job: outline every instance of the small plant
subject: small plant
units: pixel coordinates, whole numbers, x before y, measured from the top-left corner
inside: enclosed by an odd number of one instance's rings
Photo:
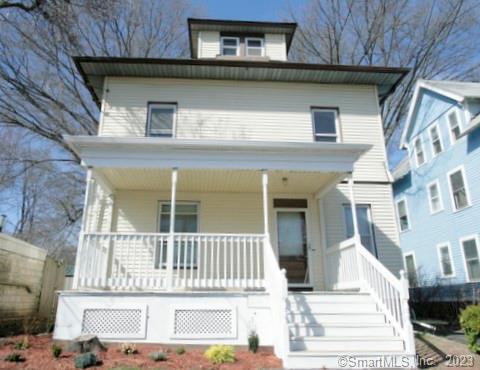
[[[122,343],[120,349],[121,352],[126,355],[130,355],[138,353],[137,349],[135,344],[129,343]]]
[[[155,351],[157,352],[151,352],[149,355],[150,359],[157,362],[158,361],[166,361],[167,359],[167,354],[163,352],[159,351]]]
[[[480,353],[480,305],[471,305],[462,310],[459,319],[460,325],[464,331],[467,341],[468,346],[471,351],[475,353]]]
[[[184,347],[178,347],[176,350],[176,354],[178,355],[182,355],[186,353],[186,351]]]
[[[54,358],[59,358],[63,350],[62,347],[56,344],[53,344],[51,347],[51,351]]]
[[[21,362],[25,361],[25,359],[20,353],[16,352],[13,352],[9,354],[4,358],[5,361],[10,362]]]
[[[86,352],[75,357],[74,362],[76,368],[80,368],[83,369],[97,364],[97,358],[95,354],[91,352]]]
[[[251,331],[248,338],[248,345],[249,351],[253,353],[257,353],[259,345],[259,339],[258,335],[255,331]]]
[[[29,343],[28,338],[26,335],[23,339],[16,343],[15,344],[14,348],[17,350],[25,350],[29,348],[30,347]]]
[[[234,350],[232,346],[222,345],[214,345],[207,349],[204,355],[210,361],[215,365],[226,363],[235,363],[235,354]]]

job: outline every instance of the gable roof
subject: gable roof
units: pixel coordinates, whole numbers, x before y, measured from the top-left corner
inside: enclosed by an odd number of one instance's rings
[[[393,180],[396,181],[402,178],[407,175],[410,171],[410,162],[408,156],[406,156],[401,160],[393,170],[392,172]]]
[[[417,80],[406,120],[402,134],[400,144],[400,150],[406,147],[406,140],[408,133],[412,127],[412,120],[416,110],[419,97],[422,90],[428,90],[451,99],[460,103],[461,103],[468,98],[480,98],[480,83],[476,82],[450,81],[446,81],[426,80],[421,79]]]

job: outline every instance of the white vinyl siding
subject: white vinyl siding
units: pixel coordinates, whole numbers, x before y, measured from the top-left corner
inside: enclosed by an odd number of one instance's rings
[[[198,38],[198,58],[216,58],[220,53],[220,33],[215,31],[200,31]]]
[[[444,243],[437,245],[437,249],[440,267],[441,275],[445,278],[449,278],[455,276],[454,266],[451,253],[450,244],[448,243]]]
[[[464,167],[460,166],[447,174],[450,192],[450,196],[452,204],[452,210],[457,211],[462,210],[470,205],[470,199],[468,187]]]
[[[443,202],[441,194],[440,185],[438,180],[437,180],[433,182],[432,182],[427,185],[427,190],[429,203],[430,213],[433,214],[437,213],[443,210],[444,206],[443,207]]]
[[[287,49],[285,35],[283,34],[270,34],[266,33],[265,36],[265,55],[272,60],[287,61]]]
[[[177,79],[119,78],[109,77],[108,82],[105,109],[100,136],[144,136],[148,101],[177,102],[176,137],[182,139],[220,139],[313,142],[311,112],[311,107],[318,106],[338,107],[341,124],[341,132],[342,142],[369,144],[374,146],[356,162],[354,180],[385,181],[389,180],[384,165],[386,158],[382,125],[377,102],[376,89],[372,86],[329,85],[267,82],[195,80]]]
[[[480,245],[479,238],[476,234],[471,236],[465,237],[460,240],[464,261],[465,271],[466,277],[468,282],[475,282],[480,281]]]

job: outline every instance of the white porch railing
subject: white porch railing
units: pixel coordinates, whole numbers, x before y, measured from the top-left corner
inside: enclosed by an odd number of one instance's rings
[[[396,277],[363,246],[357,238],[351,238],[326,250],[327,281],[331,289],[349,289],[358,288],[371,294],[376,303],[387,319],[394,327],[397,332],[404,340],[407,352],[413,354],[415,351],[412,326],[410,320],[408,301],[409,297],[408,283],[403,270],[400,274],[400,280]]]
[[[174,234],[173,239],[174,250],[171,283],[171,287],[167,286],[168,280],[167,256],[169,233],[90,233],[81,235],[77,281],[77,287],[83,287],[105,289],[151,289],[155,290],[178,289],[212,289],[255,289],[264,288],[264,234],[208,234],[202,233]]]

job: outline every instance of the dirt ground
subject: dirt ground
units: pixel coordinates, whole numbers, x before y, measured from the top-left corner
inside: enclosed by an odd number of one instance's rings
[[[113,369],[117,368],[125,370],[148,369],[191,369],[246,370],[267,368],[272,369],[281,369],[281,361],[269,351],[261,349],[256,355],[245,350],[236,350],[236,363],[213,366],[203,355],[204,350],[187,348],[186,353],[182,355],[177,355],[174,349],[163,348],[159,345],[137,345],[138,353],[133,355],[125,355],[119,351],[119,344],[109,344],[106,351],[98,353],[102,364],[88,369]],[[28,336],[29,348],[24,350],[14,350],[15,343],[21,340],[24,336],[6,338],[0,345],[0,369],[11,369],[54,370],[60,369],[65,370],[75,369],[74,357],[78,354],[64,350],[59,359],[54,359],[51,352],[52,340],[51,336]],[[148,353],[161,350],[167,351],[168,361],[155,362],[148,357]],[[5,356],[12,352],[19,352],[25,358],[25,362],[15,363],[4,361]]]

